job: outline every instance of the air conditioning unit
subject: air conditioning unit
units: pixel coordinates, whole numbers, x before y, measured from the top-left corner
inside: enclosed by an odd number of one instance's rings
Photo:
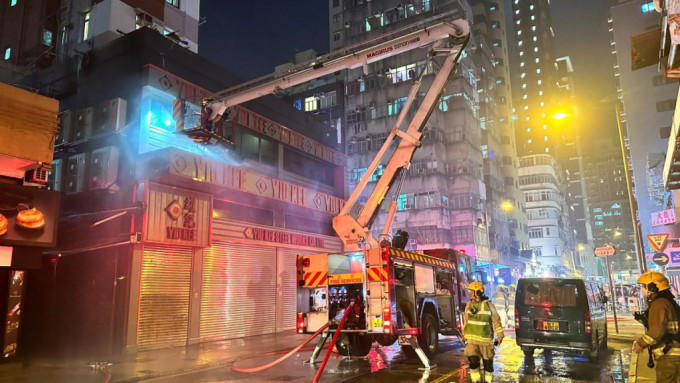
[[[120,98],[115,98],[115,99],[104,102],[94,108],[94,112],[92,126],[92,135],[97,135],[112,132],[117,132],[125,127],[126,119],[127,102]]]
[[[147,13],[143,12],[139,11],[141,12],[137,12],[136,17],[136,23],[139,27],[143,27],[152,26],[153,24],[153,17]]]
[[[375,101],[371,101],[369,105],[369,106],[371,109],[375,109],[376,107],[376,103]]]
[[[75,120],[72,122],[69,142],[79,141],[88,138],[92,129],[93,111],[93,107],[89,107],[76,111],[75,116]]]
[[[61,191],[62,187],[63,163],[61,159],[57,159],[52,162],[52,165],[48,175],[48,187],[47,185],[48,190]]]
[[[85,190],[86,172],[87,161],[88,157],[87,153],[81,153],[70,157],[66,160],[65,175],[65,181],[64,190],[65,194],[73,194],[81,192]]]
[[[88,187],[90,190],[99,189],[107,189],[113,185],[117,180],[118,176],[119,150],[117,147],[111,146],[107,146],[93,151],[90,156],[89,160],[88,175]]]
[[[413,208],[413,205],[409,204],[404,204],[403,207],[404,205],[404,210],[409,210]]]
[[[417,169],[417,173],[420,174],[424,174],[426,171],[426,169],[422,167],[421,167]]]
[[[48,180],[48,174],[50,170],[50,165],[41,165],[40,167],[26,171],[24,177],[25,182],[35,183],[43,185],[47,184]]]
[[[71,127],[74,119],[74,112],[68,110],[58,114],[58,130],[55,136],[55,146],[68,142],[70,138]]]

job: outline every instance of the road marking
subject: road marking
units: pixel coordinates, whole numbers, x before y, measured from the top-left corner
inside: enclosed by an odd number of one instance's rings
[[[438,383],[443,381],[449,378],[457,373],[461,370],[467,367],[465,366],[461,367],[459,367],[459,368],[452,371],[451,372],[444,375],[437,379],[430,382],[428,383]]]

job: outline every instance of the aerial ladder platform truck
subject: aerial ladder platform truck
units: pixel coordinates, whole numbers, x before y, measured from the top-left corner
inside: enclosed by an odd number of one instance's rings
[[[473,273],[468,259],[466,264],[456,259],[429,256],[393,247],[387,239],[397,206],[395,199],[391,202],[385,226],[378,241],[371,232],[371,227],[389,191],[396,183],[397,196],[416,149],[421,145],[422,132],[429,117],[439,102],[447,84],[452,79],[470,35],[469,22],[460,17],[460,10],[453,10],[319,57],[283,72],[262,77],[214,94],[205,108],[208,121],[215,122],[232,112],[234,106],[341,70],[360,68],[367,74],[369,64],[416,49],[426,49],[429,60],[436,61],[439,68],[424,96],[410,112],[423,82],[423,73],[414,80],[405,103],[389,135],[339,213],[333,220],[333,227],[348,252],[338,254],[326,253],[298,256],[297,332],[314,333],[330,322],[334,324],[325,331],[310,360],[314,362],[328,335],[337,331],[337,319],[349,311],[336,346],[342,355],[366,356],[373,344],[390,345],[398,340],[407,356],[418,356],[427,369],[431,367],[429,359],[438,351],[438,334],[457,335],[461,324],[460,301],[462,295],[458,281],[462,272]],[[384,170],[356,217],[350,213],[377,168],[389,151]],[[401,128],[409,114],[411,118],[405,130]]]

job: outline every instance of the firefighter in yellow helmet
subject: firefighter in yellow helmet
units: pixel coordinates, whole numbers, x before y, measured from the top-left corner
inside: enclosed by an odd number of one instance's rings
[[[468,360],[469,371],[471,380],[474,383],[484,381],[491,382],[493,374],[494,340],[494,332],[496,333],[498,346],[502,343],[504,336],[500,317],[497,312],[494,306],[486,295],[482,283],[478,282],[473,282],[466,287],[470,292],[470,300],[466,306],[464,316],[463,336],[466,343],[464,352]],[[480,370],[480,360],[483,365],[483,370]]]
[[[665,276],[658,272],[649,271],[641,275],[637,282],[642,285],[642,293],[646,296],[649,303],[647,315],[648,321],[647,331],[634,345],[634,352],[638,354],[648,347],[654,355],[656,362],[656,370],[657,382],[661,383],[672,382],[680,382],[680,336],[678,329],[678,323],[680,310],[670,290],[669,282]]]

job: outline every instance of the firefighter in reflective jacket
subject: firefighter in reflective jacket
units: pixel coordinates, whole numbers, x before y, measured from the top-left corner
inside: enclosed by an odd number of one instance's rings
[[[679,308],[670,289],[669,281],[663,274],[649,271],[641,275],[637,282],[642,285],[642,292],[648,298],[649,304],[647,319],[647,331],[634,345],[634,351],[638,354],[648,346],[651,350],[656,361],[656,381],[661,383],[674,382],[680,382],[680,338],[678,328]]]
[[[465,323],[463,329],[463,336],[466,343],[464,352],[468,360],[471,382],[481,382],[485,376],[488,376],[486,382],[491,382],[493,373],[494,341],[494,332],[496,333],[497,339],[497,344],[500,345],[504,337],[501,320],[494,306],[485,294],[483,285],[479,282],[472,282],[467,288],[470,292],[471,299],[467,304],[465,310]],[[480,358],[483,365],[483,370],[480,370]]]

